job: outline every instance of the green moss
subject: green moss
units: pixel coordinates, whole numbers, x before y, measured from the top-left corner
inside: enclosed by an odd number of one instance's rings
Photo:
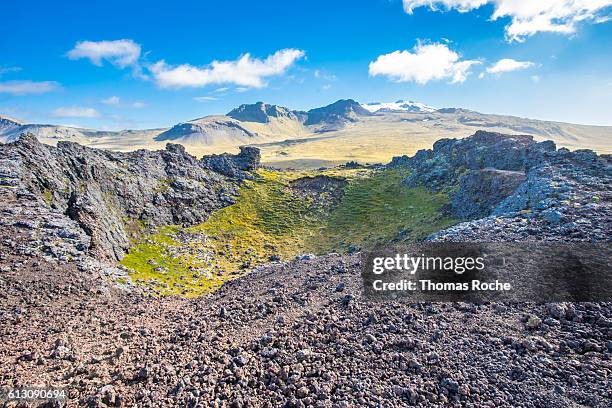
[[[152,191],[157,192],[165,192],[169,190],[170,188],[170,184],[174,182],[176,180],[172,179],[160,179],[159,182],[158,186]]]
[[[390,170],[374,172],[370,170],[337,168],[318,172],[297,171],[287,172],[259,170],[256,178],[245,182],[235,203],[216,212],[204,223],[188,228],[173,226],[159,228],[156,233],[139,239],[121,263],[127,267],[134,282],[148,285],[162,294],[176,294],[186,296],[197,296],[216,289],[224,282],[246,273],[253,267],[267,261],[272,254],[288,259],[305,252],[326,253],[330,251],[346,251],[351,244],[367,247],[399,239],[414,240],[451,224],[454,220],[440,216],[439,208],[448,202],[445,194],[433,194],[422,188],[409,188],[400,183],[405,174]],[[301,177],[320,175],[344,177],[349,182],[343,198],[337,207],[330,211],[312,204],[313,199],[290,188],[291,181]]]
[[[43,198],[46,203],[50,206],[52,205],[53,201],[53,194],[51,190],[47,189],[46,188],[43,192]]]
[[[423,188],[408,188],[400,182],[407,175],[395,170],[386,170],[365,178],[358,179],[350,184],[341,203],[332,213],[308,245],[320,254],[333,250],[345,252],[351,244],[366,248],[398,240],[412,241],[422,239],[431,233],[453,224],[455,220],[440,215],[440,208],[449,202],[445,193],[434,194]]]

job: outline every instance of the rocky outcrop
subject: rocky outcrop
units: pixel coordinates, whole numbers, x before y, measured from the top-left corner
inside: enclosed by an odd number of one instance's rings
[[[33,223],[30,229],[35,233],[52,219],[54,234],[40,237],[40,249],[52,256],[62,256],[67,250],[74,256],[87,253],[101,259],[120,259],[129,246],[132,233],[143,228],[172,224],[190,225],[202,222],[215,210],[232,203],[240,181],[257,166],[259,157],[257,149],[250,148],[236,157],[226,155],[227,170],[222,164],[210,166],[210,158],[197,159],[186,153],[183,146],[169,143],[165,150],[156,152],[143,150],[127,153],[112,152],[88,148],[71,142],[59,142],[56,147],[41,144],[33,135],[23,135],[18,141],[0,146],[0,175],[2,203],[14,202],[2,211],[10,212],[12,208],[29,208],[26,219],[14,213],[10,221],[16,224]],[[58,253],[48,250],[50,246],[56,247]]]
[[[343,197],[348,183],[346,179],[339,177],[333,177],[325,175],[319,175],[311,177],[309,176],[299,178],[291,181],[290,185],[293,192],[301,197],[307,197],[309,202],[313,204],[314,207],[321,208],[325,210],[330,210],[334,208],[339,204]]]
[[[424,186],[434,191],[445,191],[449,193],[451,215],[461,220],[470,220],[434,234],[428,239],[435,240],[466,241],[548,240],[608,241],[612,225],[612,193],[610,187],[612,180],[612,168],[609,156],[600,156],[589,150],[579,150],[572,152],[564,148],[557,150],[552,141],[536,143],[531,136],[519,136],[480,131],[465,139],[442,139],[435,143],[432,150],[420,150],[412,157],[404,156],[394,158],[388,167],[409,169],[410,174],[403,182],[409,186]]]
[[[433,150],[421,150],[413,157],[397,157],[391,162],[389,166],[408,168],[412,174],[403,181],[410,186],[425,186],[435,191],[446,191],[450,193],[452,215],[460,219],[473,219],[432,235],[429,239],[460,241],[549,240],[608,241],[612,227],[612,168],[609,156],[600,156],[589,150],[579,150],[572,152],[566,149],[556,149],[552,141],[537,143],[529,136],[513,136],[479,131],[473,136],[460,140],[443,139],[435,143]]]
[[[536,143],[532,136],[522,135],[510,135],[481,131],[477,131],[474,135],[463,139],[441,139],[434,143],[432,150],[419,150],[414,157],[409,158],[405,156],[392,159],[391,166],[404,165],[411,169],[411,175],[405,180],[405,184],[409,186],[424,185],[435,191],[439,191],[446,187],[457,185],[460,177],[470,170],[480,170],[486,168],[513,171],[525,171],[530,162],[536,162],[545,152],[554,151],[555,145],[551,142]]]
[[[202,162],[205,167],[218,173],[240,180],[248,178],[251,178],[251,172],[259,166],[260,158],[261,158],[259,149],[253,147],[241,146],[239,155],[223,154],[206,156],[202,158]]]

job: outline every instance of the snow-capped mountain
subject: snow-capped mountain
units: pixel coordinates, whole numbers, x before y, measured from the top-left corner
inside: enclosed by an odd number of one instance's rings
[[[364,104],[362,104],[363,108],[364,108],[373,113],[378,112],[399,112],[422,113],[430,113],[435,111],[436,109],[432,107],[419,102],[399,100],[395,102],[375,102]]]

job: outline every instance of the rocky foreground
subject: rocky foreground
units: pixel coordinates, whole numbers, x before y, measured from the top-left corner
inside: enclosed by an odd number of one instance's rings
[[[612,303],[557,304],[410,304],[395,302],[372,302],[361,298],[359,257],[331,256],[272,265],[226,285],[214,295],[190,301],[176,298],[153,299],[111,288],[104,281],[69,264],[55,265],[44,261],[9,257],[12,268],[3,268],[0,274],[0,297],[3,306],[0,327],[3,346],[0,350],[0,383],[4,386],[67,386],[71,394],[66,406],[146,406],[317,407],[481,406],[610,407]]]
[[[0,387],[39,386],[68,387],[70,398],[60,403],[68,406],[313,407],[493,406],[540,407],[612,406],[610,379],[612,372],[612,303],[499,304],[373,302],[361,296],[360,255],[305,256],[289,262],[274,262],[226,284],[213,294],[194,300],[148,297],[137,289],[124,290],[107,281],[85,241],[81,257],[55,256],[47,248],[54,242],[72,242],[59,231],[81,231],[92,240],[84,225],[61,212],[64,197],[94,198],[96,190],[80,190],[77,182],[47,203],[40,179],[43,156],[38,167],[24,167],[30,149],[47,149],[26,138],[22,145],[11,145],[0,159],[0,164],[12,163],[12,177],[0,176],[5,185],[16,187],[2,194],[0,246]],[[406,166],[428,180],[427,186],[452,193],[450,213],[465,216],[466,221],[431,236],[431,240],[532,239],[610,242],[610,168],[608,158],[585,152],[571,153],[524,138],[484,133],[463,141],[445,142],[412,158],[398,158],[392,165]],[[174,197],[178,185],[188,185],[189,174],[177,174],[176,162],[192,165],[208,178],[187,191],[197,197],[213,178],[234,187],[246,173],[228,173],[228,166],[249,171],[244,157],[218,156],[198,161],[171,146],[167,152],[98,156],[100,168],[91,173],[86,162],[75,166],[78,148],[70,143],[48,153],[73,164],[58,168],[94,185],[107,159],[115,164],[113,176],[126,178],[117,185],[137,186],[143,197]],[[122,167],[145,158],[150,165],[184,182],[153,186],[131,179]],[[41,222],[54,217],[68,224],[53,228]],[[171,212],[180,207],[170,204],[159,209]],[[405,184],[423,185],[412,175]],[[32,247],[32,237],[37,235],[41,245]],[[109,245],[107,257],[114,256],[114,245]],[[110,191],[111,202],[122,204]],[[54,232],[35,235],[45,229]]]

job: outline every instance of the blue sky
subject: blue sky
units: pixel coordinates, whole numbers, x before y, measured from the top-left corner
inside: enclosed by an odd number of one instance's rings
[[[0,113],[34,123],[55,123],[107,129],[161,127],[210,114],[225,113],[237,105],[261,100],[298,109],[309,109],[346,97],[363,102],[411,99],[439,107],[458,106],[486,112],[589,124],[612,125],[612,23],[611,0],[551,0],[544,2],[497,0],[411,0],[331,1],[196,1],[170,2],[108,1],[78,2],[21,1],[3,4],[3,23],[0,27]]]

